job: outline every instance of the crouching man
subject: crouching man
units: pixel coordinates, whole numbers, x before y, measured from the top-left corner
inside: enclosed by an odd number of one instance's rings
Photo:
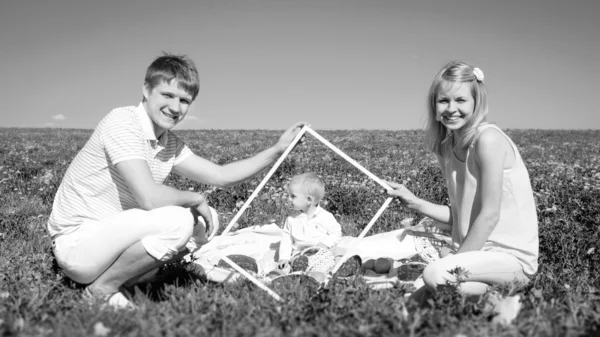
[[[179,259],[206,242],[206,236],[217,231],[218,219],[215,211],[209,207],[203,195],[190,191],[183,191],[162,184],[171,172],[200,183],[223,187],[235,185],[258,173],[276,160],[285,150],[296,136],[303,124],[299,123],[286,130],[273,146],[249,158],[224,165],[218,165],[196,155],[170,130],[184,119],[199,91],[199,75],[194,63],[186,57],[166,54],[154,60],[147,69],[142,90],[143,98],[139,105],[115,109],[102,119],[85,145],[76,156],[66,172],[56,194],[47,228],[53,240],[53,251],[59,265],[67,276],[76,282],[87,285],[83,295],[90,299],[104,302],[116,308],[132,307],[131,302],[120,289],[123,284],[134,284],[166,263]]]

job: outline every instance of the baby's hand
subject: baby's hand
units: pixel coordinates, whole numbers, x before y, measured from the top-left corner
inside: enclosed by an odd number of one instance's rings
[[[285,259],[284,260],[280,260],[277,267],[281,270],[286,270],[284,269],[290,268],[290,264],[289,260]]]

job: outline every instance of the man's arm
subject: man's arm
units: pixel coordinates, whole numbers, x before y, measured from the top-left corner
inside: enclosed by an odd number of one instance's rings
[[[205,198],[201,194],[189,191],[183,191],[167,186],[160,184],[156,184],[146,162],[140,159],[132,159],[117,163],[115,167],[141,208],[149,210],[165,206],[171,206],[194,207],[205,203]]]
[[[260,172],[279,158],[296,136],[305,123],[297,123],[283,133],[276,144],[269,148],[249,158],[230,163],[223,165],[218,165],[199,156],[195,155],[191,155],[173,168],[173,171],[178,174],[194,181],[219,187],[229,187],[245,180]]]

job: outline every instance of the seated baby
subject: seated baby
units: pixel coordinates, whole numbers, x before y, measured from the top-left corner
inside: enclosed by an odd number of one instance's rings
[[[325,192],[324,183],[316,174],[310,172],[294,176],[286,187],[293,212],[286,219],[278,253],[279,258],[278,267],[279,271],[285,274],[289,273],[291,268],[290,261],[307,248],[314,247],[329,249],[336,245],[340,239],[342,234],[340,225],[332,214],[318,206]]]

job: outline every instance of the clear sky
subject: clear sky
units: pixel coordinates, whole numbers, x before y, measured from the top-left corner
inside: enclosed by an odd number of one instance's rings
[[[424,100],[433,76],[448,61],[458,59],[482,68],[490,94],[490,120],[505,128],[566,129],[599,129],[600,59],[600,1],[596,0],[362,0],[185,0],[100,0],[16,0],[0,2],[0,97],[3,103],[1,127],[42,127],[93,128],[112,108],[139,104],[145,69],[154,58],[164,52],[187,54],[196,62],[200,72],[201,91],[181,129],[284,129],[296,121],[309,121],[315,129],[417,129],[423,126]]]

